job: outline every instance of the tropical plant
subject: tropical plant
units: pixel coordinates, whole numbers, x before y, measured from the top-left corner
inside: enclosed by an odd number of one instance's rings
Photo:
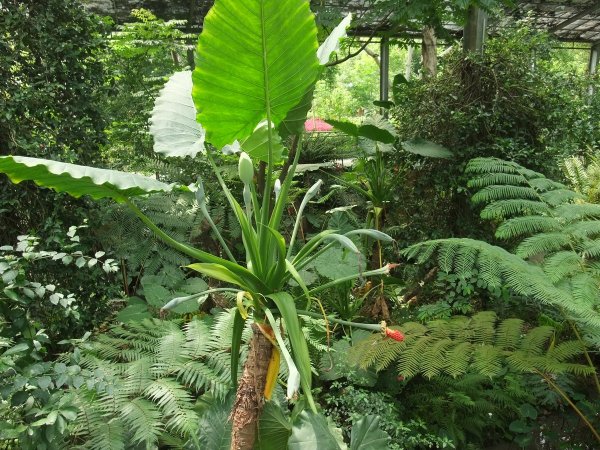
[[[600,161],[593,156],[586,166],[584,159],[580,157],[573,156],[563,160],[563,172],[572,188],[577,192],[585,196],[590,203],[600,203]]]
[[[327,61],[342,30],[336,30],[332,40],[326,40],[317,57],[316,27],[307,1],[289,0],[273,4],[255,0],[241,4],[232,0],[218,0],[205,19],[197,50],[197,65],[191,78],[189,72],[176,73],[158,99],[151,130],[155,137],[155,149],[169,156],[194,156],[203,150],[240,225],[246,260],[239,264],[213,222],[209,220],[227,258],[214,255],[175,240],[154,224],[133,202],[133,197],[160,192],[194,191],[203,214],[209,219],[203,185],[200,180],[196,185],[184,186],[169,184],[139,175],[18,156],[5,156],[0,159],[0,172],[6,173],[13,182],[32,180],[39,185],[76,196],[89,195],[95,199],[108,198],[127,205],[164,242],[199,262],[189,265],[190,269],[233,286],[218,289],[237,292],[238,309],[234,321],[231,348],[232,382],[238,388],[232,411],[232,449],[252,449],[264,397],[269,398],[279,365],[279,352],[283,354],[288,367],[287,398],[295,399],[300,385],[312,414],[317,411],[311,393],[311,367],[307,344],[301,330],[296,304],[309,307],[318,293],[334,284],[362,276],[385,275],[393,266],[389,264],[379,269],[355,274],[309,290],[297,272],[336,243],[355,253],[359,252],[349,236],[366,235],[385,242],[392,238],[375,230],[354,230],[343,235],[330,230],[317,234],[299,249],[295,245],[298,228],[305,205],[314,196],[321,185],[320,181],[308,190],[299,209],[294,230],[288,243],[278,231],[300,151],[298,146],[286,175],[280,184],[274,180],[275,166],[284,152],[279,136],[298,134],[309,108],[312,89],[320,70],[319,64]],[[217,148],[244,149],[239,159],[239,176],[244,186],[244,208],[238,203],[225,183],[214,161],[212,148],[203,146],[205,140]],[[249,352],[239,383],[236,375],[244,321],[252,320],[252,335]],[[265,171],[264,183],[256,188],[254,181],[255,165],[259,160]],[[285,346],[275,316],[282,317],[291,347],[291,354]],[[287,283],[293,279],[302,288],[298,297],[291,296]],[[211,290],[195,294],[200,298]],[[232,30],[236,30],[236,39],[231,39]],[[385,331],[385,326],[370,326]],[[166,310],[178,301],[165,305]]]

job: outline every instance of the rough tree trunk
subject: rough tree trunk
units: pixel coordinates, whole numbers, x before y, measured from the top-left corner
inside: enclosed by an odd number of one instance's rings
[[[268,367],[272,351],[272,344],[263,334],[256,324],[252,324],[253,335],[250,345],[250,349],[236,393],[236,397],[230,417],[232,423],[231,450],[252,450],[256,439],[258,421],[260,417],[264,403],[264,392]],[[269,327],[263,325],[263,329]]]
[[[423,70],[424,76],[435,77],[437,72],[437,52],[436,47],[437,39],[433,27],[425,26],[423,30],[422,48]]]

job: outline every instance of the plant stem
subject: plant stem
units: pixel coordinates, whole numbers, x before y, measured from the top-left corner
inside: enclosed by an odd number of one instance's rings
[[[543,373],[538,370],[534,370],[538,375],[542,376],[547,383],[564,399],[579,416],[584,422],[592,432],[596,438],[600,443],[600,435],[585,415],[573,402],[562,389],[547,376]]]
[[[329,321],[343,325],[366,330],[373,331],[382,331],[382,327],[381,324],[368,324],[352,322],[339,319],[332,316],[323,316],[325,315],[307,311],[301,310],[297,310],[298,314],[321,319],[325,318]]]

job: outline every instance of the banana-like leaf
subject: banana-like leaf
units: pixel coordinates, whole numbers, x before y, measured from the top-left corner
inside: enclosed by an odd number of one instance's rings
[[[348,12],[348,15],[337,25],[319,48],[317,52],[317,56],[321,65],[328,64],[331,54],[339,49],[339,45],[340,39],[346,37],[346,29],[349,27],[352,20],[352,14]]]
[[[335,128],[351,136],[358,138],[362,137],[370,140],[387,144],[393,144],[396,138],[393,133],[386,129],[370,123],[359,125],[350,122],[328,119],[325,121]]]
[[[166,155],[164,156],[182,157],[188,156],[195,157],[198,152],[204,152],[205,131],[196,120],[196,109],[192,97],[192,71],[183,71],[173,74],[163,88],[155,102],[155,106],[152,112],[150,120],[150,132],[154,139],[154,151]]]
[[[14,184],[23,181],[34,181],[38,186],[50,188],[58,192],[65,192],[74,197],[78,198],[84,195],[88,195],[95,199],[110,198],[118,202],[124,202],[130,197],[160,192],[169,192],[175,189],[176,185],[163,183],[152,178],[120,171],[101,169],[42,159],[19,156],[0,156],[0,173],[5,173]]]
[[[403,148],[407,151],[411,153],[417,154],[423,156],[435,158],[444,158],[448,159],[454,156],[452,152],[446,148],[436,143],[419,138],[411,140],[402,143]]]
[[[301,329],[294,300],[287,292],[280,292],[266,296],[274,302],[285,323],[287,333],[291,345],[295,363],[300,373],[302,389],[313,411],[317,410],[316,409],[311,391],[312,383],[312,377],[310,361],[310,357],[307,344]]]
[[[206,130],[208,141],[220,148],[236,140],[241,140],[251,135],[257,125],[263,120],[268,119],[277,127],[285,118],[288,112],[297,105],[314,82],[318,74],[317,45],[317,28],[307,0],[217,0],[203,21],[203,30],[198,41],[196,66],[193,76],[193,96],[198,112],[198,120]]]
[[[364,235],[370,238],[384,242],[393,242],[393,238],[387,234],[375,229],[357,229],[349,232],[345,233],[345,236],[360,235]]]

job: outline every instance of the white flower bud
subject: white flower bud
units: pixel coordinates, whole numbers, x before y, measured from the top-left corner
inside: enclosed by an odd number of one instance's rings
[[[253,183],[254,171],[254,166],[252,161],[246,152],[242,152],[239,159],[238,170],[239,177],[245,185]]]

